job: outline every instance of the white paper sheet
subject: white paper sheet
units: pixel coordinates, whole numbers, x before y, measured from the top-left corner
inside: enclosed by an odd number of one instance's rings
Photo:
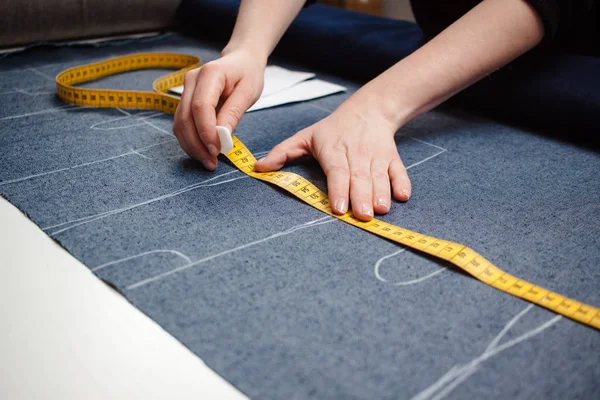
[[[342,86],[317,79],[307,80],[292,87],[268,96],[261,97],[248,111],[249,112],[285,104],[310,100],[341,92],[345,91],[347,89]]]
[[[293,71],[274,65],[270,65],[265,68],[264,79],[264,87],[261,96],[267,96],[289,88],[305,80],[313,78],[316,74],[308,72]],[[180,95],[183,93],[184,85],[179,85],[168,90],[172,92]]]
[[[274,65],[266,66],[265,73],[264,87],[261,96],[268,96],[292,87],[304,81],[315,77],[315,73],[305,72],[293,71]]]
[[[260,98],[248,111],[249,112],[295,102],[305,101],[344,91],[345,87],[316,79],[310,79],[315,77],[315,73],[305,72],[293,71],[274,65],[266,66],[265,73],[265,79],[263,91]],[[169,89],[172,92],[181,95],[183,91],[183,85]]]

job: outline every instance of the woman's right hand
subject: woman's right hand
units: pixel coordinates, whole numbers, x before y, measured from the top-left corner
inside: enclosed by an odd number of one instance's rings
[[[182,148],[189,156],[202,162],[205,168],[212,171],[217,167],[217,159],[221,146],[216,129],[217,125],[228,127],[232,133],[243,115],[259,98],[263,90],[266,61],[251,54],[243,48],[229,51],[226,47],[222,53],[222,57],[206,64],[200,68],[187,72],[184,81],[184,89],[181,99],[174,116],[173,130]]]

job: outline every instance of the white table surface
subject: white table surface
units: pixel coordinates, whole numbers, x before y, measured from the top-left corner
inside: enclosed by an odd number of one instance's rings
[[[4,400],[21,399],[243,399],[247,398],[210,369],[196,356],[165,331],[92,274],[87,268],[54,242],[26,217],[4,199],[0,198],[0,398]]]

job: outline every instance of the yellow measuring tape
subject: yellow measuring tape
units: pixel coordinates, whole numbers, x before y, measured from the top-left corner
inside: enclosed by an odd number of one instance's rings
[[[241,141],[234,137],[234,148],[226,156],[240,171],[252,177],[278,186],[314,208],[354,226],[392,241],[449,262],[490,286],[548,309],[589,326],[600,329],[600,309],[561,295],[519,279],[503,271],[470,248],[462,245],[428,236],[375,219],[368,222],[362,222],[355,218],[351,211],[341,216],[333,213],[326,194],[304,178],[296,174],[288,172],[259,173],[254,171],[254,165],[257,160]],[[191,55],[167,53],[140,53],[110,59],[65,70],[56,77],[58,97],[67,102],[84,106],[98,107],[151,109],[174,114],[180,99],[165,92],[170,88],[182,84],[186,72],[201,65],[200,59]],[[178,71],[156,79],[153,84],[154,92],[141,91],[88,89],[72,87],[72,85],[124,72],[150,68],[178,68]]]

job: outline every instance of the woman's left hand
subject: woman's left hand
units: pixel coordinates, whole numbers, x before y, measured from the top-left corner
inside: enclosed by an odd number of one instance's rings
[[[302,130],[273,148],[269,154],[255,165],[256,170],[262,172],[277,170],[283,167],[288,161],[307,155],[312,155],[318,160],[327,177],[327,183],[330,202],[335,213],[342,214],[347,213],[350,201],[354,215],[364,221],[372,220],[374,213],[385,214],[390,210],[392,192],[395,199],[405,201],[409,199],[411,192],[411,185],[405,168],[398,153],[394,139],[397,128],[382,114],[381,110],[366,101],[351,97],[329,116],[309,127]]]

